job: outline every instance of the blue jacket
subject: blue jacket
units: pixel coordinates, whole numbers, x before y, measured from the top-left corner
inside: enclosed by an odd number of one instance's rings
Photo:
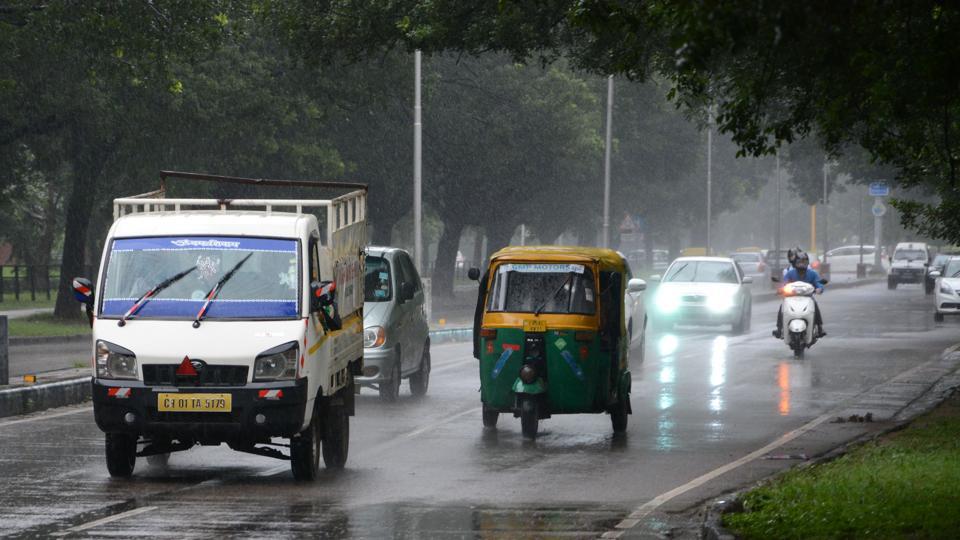
[[[817,289],[823,289],[824,285],[820,280],[820,277],[816,271],[809,268],[805,271],[805,275],[801,278],[797,269],[795,268],[791,268],[784,277],[784,283],[789,283],[797,281],[802,281],[810,284]]]

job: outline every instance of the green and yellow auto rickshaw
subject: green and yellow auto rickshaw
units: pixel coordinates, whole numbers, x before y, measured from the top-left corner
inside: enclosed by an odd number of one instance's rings
[[[494,254],[482,278],[479,269],[470,269],[470,277],[480,282],[474,328],[474,355],[479,361],[484,427],[495,427],[500,413],[510,413],[520,418],[523,436],[536,438],[539,420],[556,414],[610,412],[614,432],[625,432],[630,406],[631,377],[628,367],[628,336],[624,316],[624,296],[629,275],[625,260],[613,249],[547,246],[543,247],[508,247]]]

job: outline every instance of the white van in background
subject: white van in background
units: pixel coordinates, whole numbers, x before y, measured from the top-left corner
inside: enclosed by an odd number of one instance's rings
[[[892,290],[896,288],[898,284],[907,283],[915,283],[920,284],[924,283],[927,267],[931,259],[929,247],[923,242],[903,242],[897,244],[892,257],[890,271],[888,275],[888,289]]]

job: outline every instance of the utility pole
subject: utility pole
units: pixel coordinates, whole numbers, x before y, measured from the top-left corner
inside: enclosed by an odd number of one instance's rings
[[[711,234],[712,218],[712,139],[713,117],[713,107],[712,105],[708,107],[707,153],[707,188],[706,243],[706,255],[710,256],[712,252]]]
[[[415,264],[418,272],[422,274],[423,249],[422,242],[422,160],[421,85],[421,50],[415,50],[415,95],[414,118],[414,223],[415,249]]]
[[[823,172],[823,255],[822,263],[827,264],[828,262],[826,254],[829,248],[828,239],[829,241],[828,218],[828,178],[829,162],[825,162]]]
[[[776,158],[777,210],[775,248],[776,253],[775,262],[777,275],[778,279],[781,276],[782,268],[780,268],[781,239],[781,177],[779,151],[777,149]]]
[[[610,164],[611,148],[612,128],[611,130],[612,120],[613,84],[613,76],[609,75],[607,81],[607,99],[606,122],[605,147],[604,180],[604,203],[603,226],[603,242],[602,247],[609,248],[609,238],[610,218],[609,214],[610,198]]]

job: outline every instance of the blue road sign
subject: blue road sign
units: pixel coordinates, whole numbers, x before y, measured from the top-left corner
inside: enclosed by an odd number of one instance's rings
[[[873,182],[869,184],[869,195],[875,197],[884,197],[889,196],[890,190],[888,185],[884,182],[880,181],[881,182]]]

